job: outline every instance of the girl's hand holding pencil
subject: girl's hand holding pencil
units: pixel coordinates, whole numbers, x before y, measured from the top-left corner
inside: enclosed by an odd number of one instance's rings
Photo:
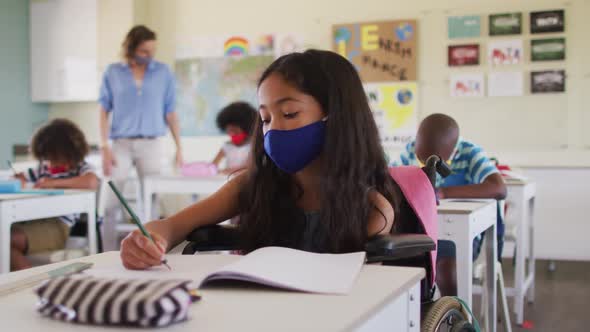
[[[165,248],[167,248],[167,244],[166,240],[156,233],[149,233],[155,242],[152,242],[148,237],[144,236],[140,230],[136,230],[129,234],[121,243],[121,249],[120,253],[123,264],[126,268],[135,270],[142,269],[146,269],[153,266],[160,266],[165,259]]]
[[[164,255],[167,247],[167,241],[156,233],[151,233],[147,231],[133,210],[132,210],[123,196],[116,187],[112,181],[107,182],[121,203],[130,215],[133,221],[139,229],[128,235],[121,243],[121,257],[125,267],[131,269],[144,269],[162,264],[171,270],[170,266],[168,265]]]

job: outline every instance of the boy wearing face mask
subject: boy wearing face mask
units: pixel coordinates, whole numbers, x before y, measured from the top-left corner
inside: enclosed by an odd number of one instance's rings
[[[226,162],[226,167],[220,170],[220,173],[229,174],[246,167],[247,162],[250,152],[250,139],[252,127],[255,121],[257,112],[249,103],[243,102],[234,102],[224,107],[218,115],[216,120],[218,128],[230,137],[230,141],[225,143],[219,151],[213,162],[218,168],[221,162],[224,158]]]
[[[502,200],[506,197],[506,186],[494,162],[487,157],[482,148],[460,137],[458,125],[454,119],[444,114],[432,114],[424,119],[420,124],[415,141],[409,143],[401,154],[399,160],[393,165],[415,165],[422,166],[428,156],[437,155],[447,162],[453,173],[446,178],[437,178],[437,195],[438,199],[451,198],[482,198]],[[442,240],[438,242],[437,257],[437,284],[443,296],[456,295],[456,282],[454,277],[456,253],[454,243]],[[503,244],[504,226],[500,215],[498,214],[497,228],[498,250],[498,257],[501,257]],[[474,240],[474,259],[479,255],[482,240],[481,236]]]

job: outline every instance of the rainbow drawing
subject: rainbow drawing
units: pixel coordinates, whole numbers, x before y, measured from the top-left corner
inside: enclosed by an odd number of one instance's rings
[[[244,56],[248,54],[249,44],[247,39],[240,37],[234,36],[225,41],[224,46],[224,52],[225,56]]]

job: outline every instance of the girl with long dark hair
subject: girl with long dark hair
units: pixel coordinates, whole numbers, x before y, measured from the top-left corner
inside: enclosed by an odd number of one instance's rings
[[[178,244],[195,228],[215,224],[239,215],[242,249],[246,253],[264,246],[282,246],[316,252],[337,253],[361,251],[369,237],[391,231],[401,195],[399,189],[390,177],[374,120],[360,79],[353,65],[344,58],[330,51],[309,50],[303,53],[293,53],[277,59],[261,76],[258,86],[259,115],[252,137],[252,152],[248,168],[237,175],[217,192],[205,199],[164,220],[150,222],[147,227],[156,241],[156,246],[138,232],[133,232],[122,241],[121,259],[127,268],[140,269],[159,264],[166,250]]]

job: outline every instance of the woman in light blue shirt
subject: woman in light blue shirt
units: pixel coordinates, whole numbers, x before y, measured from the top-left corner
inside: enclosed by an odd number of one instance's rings
[[[123,186],[133,166],[141,179],[146,176],[160,174],[164,166],[165,157],[163,137],[169,127],[176,145],[176,165],[182,164],[182,156],[177,115],[175,111],[175,79],[168,66],[153,59],[156,46],[156,34],[145,26],[140,25],[134,27],[129,31],[123,44],[124,62],[110,64],[104,74],[100,91],[100,129],[103,164],[103,173],[111,178],[119,187]],[[118,212],[117,203],[114,197],[109,197],[106,204],[105,247],[108,251],[117,248],[117,237],[114,228],[117,217],[114,213]]]

